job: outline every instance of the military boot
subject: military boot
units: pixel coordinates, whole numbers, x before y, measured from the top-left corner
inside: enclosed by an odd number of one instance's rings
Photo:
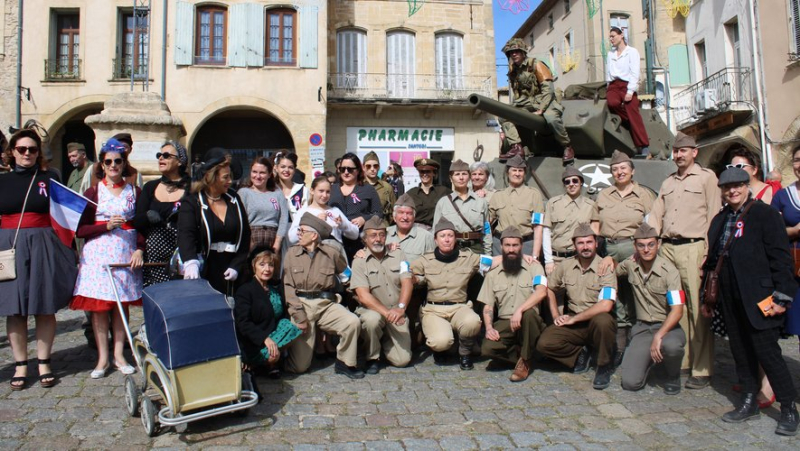
[[[742,404],[736,409],[726,413],[722,416],[722,420],[729,423],[740,423],[760,416],[759,407],[757,402],[755,393],[747,393],[742,395]]]
[[[570,146],[568,146],[563,149],[562,164],[563,166],[567,166],[573,164],[574,164],[575,154],[574,149]]]
[[[793,436],[797,434],[798,426],[800,419],[797,408],[794,402],[786,404],[781,403],[781,414],[775,433],[779,435]]]
[[[499,159],[503,160],[507,160],[512,158],[517,155],[524,157],[524,150],[521,144],[517,143],[511,145],[507,153],[499,155]]]

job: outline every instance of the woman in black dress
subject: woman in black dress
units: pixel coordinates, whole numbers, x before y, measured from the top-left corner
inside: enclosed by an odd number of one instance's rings
[[[373,216],[382,215],[382,207],[378,194],[372,186],[363,182],[365,178],[360,160],[356,154],[346,153],[342,158],[339,168],[340,176],[340,183],[332,185],[329,205],[342,211],[349,220],[361,230],[366,222]],[[355,253],[363,247],[363,242],[359,239],[352,240],[345,237],[343,243],[349,261],[351,261]]]
[[[240,198],[230,187],[232,183],[230,164],[230,157],[222,148],[212,148],[206,154],[205,162],[196,175],[191,191],[181,202],[178,223],[178,246],[181,259],[184,263],[184,279],[196,279],[202,277],[208,281],[214,289],[228,295],[233,295],[234,285],[247,259],[250,239],[250,230],[246,212]],[[200,257],[205,261],[201,266]]]
[[[177,247],[177,227],[178,213],[182,199],[189,188],[190,180],[186,172],[188,161],[187,149],[179,143],[168,141],[162,145],[160,152],[156,154],[161,179],[146,182],[138,199],[134,226],[141,233],[147,238],[145,262],[169,262]],[[170,280],[169,269],[165,267],[144,267],[144,287]]]
[[[27,343],[28,315],[35,315],[39,379],[42,387],[52,387],[58,381],[50,368],[50,357],[56,330],[55,312],[69,304],[77,275],[75,253],[58,239],[51,226],[50,215],[50,181],[59,179],[56,174],[46,169],[46,164],[41,151],[42,140],[34,130],[22,129],[11,136],[4,153],[11,163],[11,172],[0,177],[0,250],[15,249],[16,279],[0,281],[0,315],[7,317],[7,333],[16,365],[15,373],[10,382],[11,390],[21,390],[27,387],[28,347]]]

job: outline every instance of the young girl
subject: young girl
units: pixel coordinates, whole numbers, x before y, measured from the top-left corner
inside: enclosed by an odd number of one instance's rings
[[[331,185],[325,176],[319,176],[312,181],[310,194],[311,200],[310,205],[306,205],[301,207],[294,216],[294,220],[289,230],[288,237],[291,244],[296,244],[298,241],[297,231],[299,227],[300,219],[305,212],[309,212],[326,221],[333,229],[332,234],[332,238],[322,241],[336,247],[342,250],[342,237],[355,240],[359,238],[359,230],[338,208],[329,206],[328,203],[330,196]]]
[[[283,193],[288,203],[290,215],[289,219],[292,220],[301,216],[296,214],[302,206],[307,204],[309,193],[308,189],[304,183],[295,183],[293,179],[296,171],[297,159],[297,154],[286,151],[281,151],[275,155],[274,166],[278,187]],[[296,243],[296,240],[291,243]]]

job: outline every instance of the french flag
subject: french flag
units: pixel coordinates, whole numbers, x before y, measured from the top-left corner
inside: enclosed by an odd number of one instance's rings
[[[598,297],[598,301],[607,300],[614,302],[616,299],[616,289],[612,287],[602,287],[599,293]]]
[[[671,306],[681,305],[685,305],[685,294],[683,290],[673,290],[667,292],[667,297],[668,305]]]
[[[67,246],[71,246],[73,240],[82,214],[87,205],[91,201],[60,183],[54,180],[50,180],[50,213],[52,226],[56,234],[62,242]]]

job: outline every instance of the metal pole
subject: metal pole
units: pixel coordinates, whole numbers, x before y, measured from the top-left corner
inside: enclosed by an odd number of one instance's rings
[[[138,368],[142,369],[143,368],[137,352],[134,346],[134,342],[130,331],[130,327],[121,301],[118,292],[113,276],[112,265],[105,265],[106,272],[107,272],[120,315],[123,322],[126,334],[135,360]]]
[[[161,65],[162,70],[161,75],[161,93],[162,101],[166,102],[166,79],[167,61],[166,57],[167,47],[167,22],[168,4],[167,0],[162,0],[163,4],[162,13],[162,42]]]
[[[15,126],[17,129],[21,128],[21,112],[22,90],[22,85],[21,81],[22,75],[22,56],[23,42],[22,38],[23,34],[23,30],[22,26],[23,22],[23,16],[24,0],[19,0],[18,14],[17,62],[16,67],[16,103]]]
[[[759,126],[759,135],[762,153],[763,166],[762,170],[765,176],[773,169],[773,161],[771,151],[771,147],[766,135],[766,106],[762,74],[763,67],[762,54],[759,37],[760,31],[760,26],[757,15],[756,0],[749,1],[752,30],[751,37],[753,60],[753,72],[755,79],[756,90],[758,99],[757,118]]]

